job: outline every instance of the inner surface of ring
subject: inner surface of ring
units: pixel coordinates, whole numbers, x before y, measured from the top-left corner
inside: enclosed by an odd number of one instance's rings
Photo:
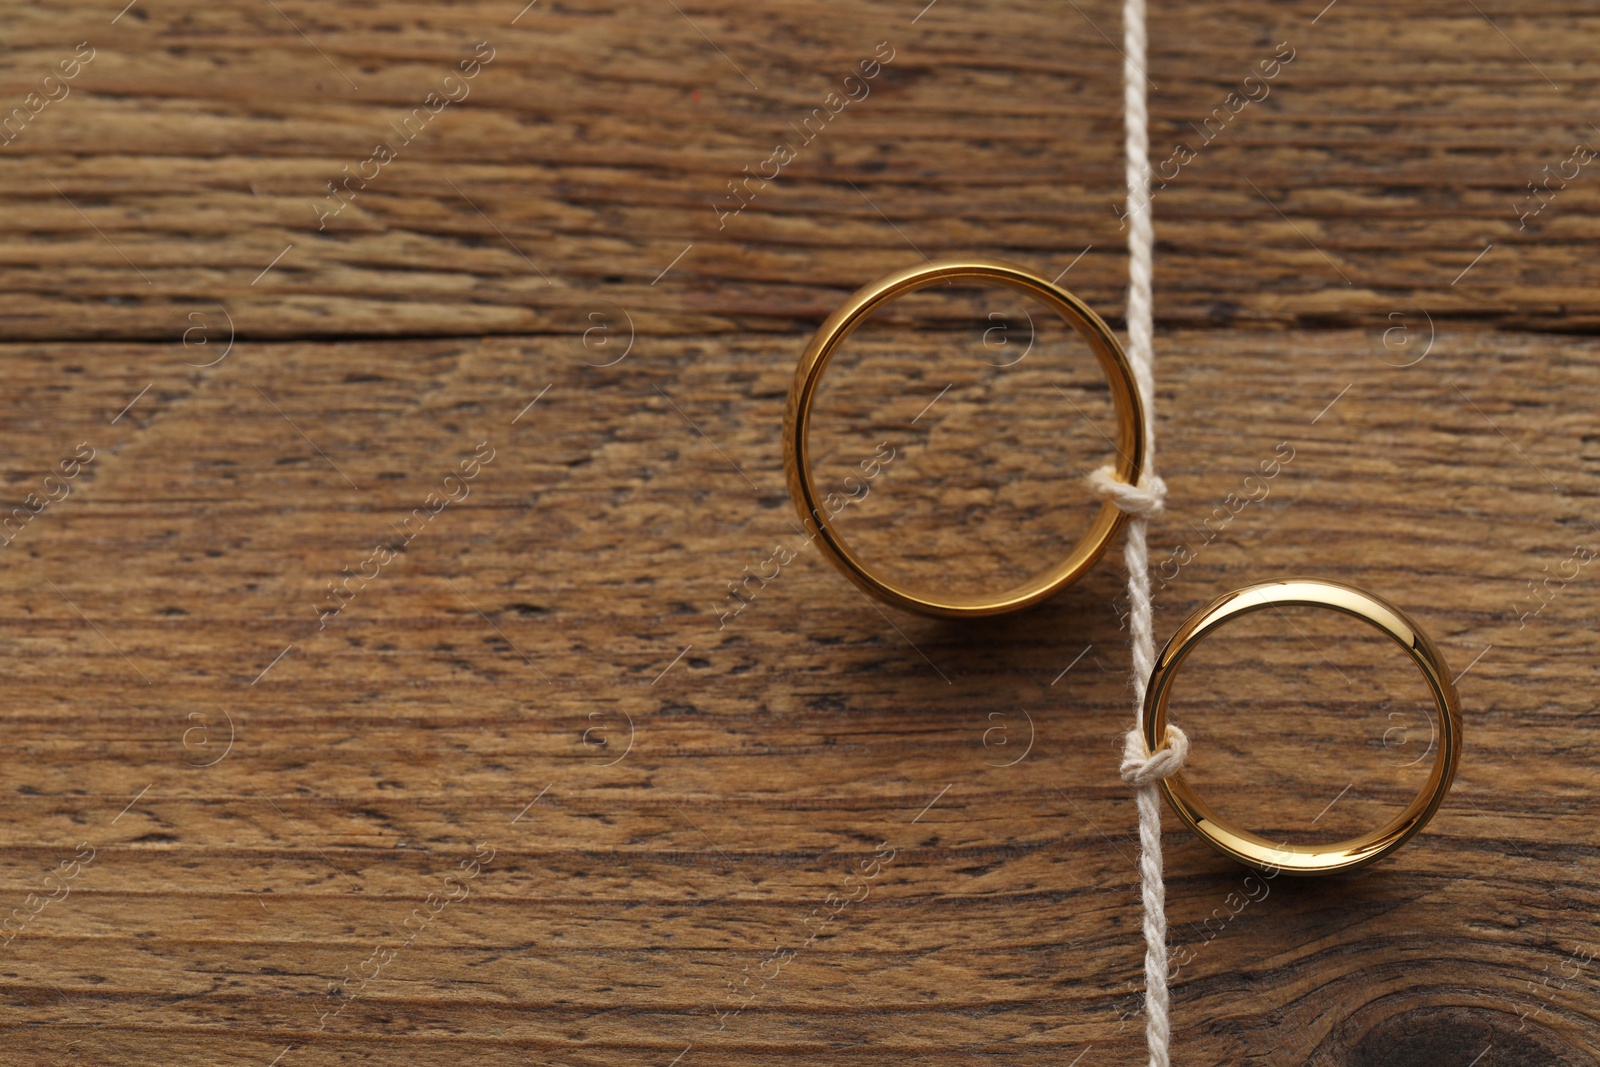
[[[1105,372],[1087,342],[1048,303],[991,279],[964,279],[897,296],[877,309],[837,349],[823,374],[809,419],[811,479],[839,543],[880,581],[909,594],[957,604],[988,604],[1028,590],[1063,563],[1086,534],[1102,538],[1116,519],[1087,488],[1083,475],[1101,464],[1116,462],[1119,419]]]
[[[1190,734],[1192,745],[1179,791],[1224,828],[1282,846],[1336,850],[1348,847],[1393,823],[1427,788],[1440,748],[1441,723],[1431,688],[1411,656],[1390,636],[1363,620],[1323,607],[1275,605],[1231,618],[1202,637],[1169,682],[1168,716]]]

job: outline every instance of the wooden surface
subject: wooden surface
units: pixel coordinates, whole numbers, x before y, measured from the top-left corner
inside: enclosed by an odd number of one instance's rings
[[[1027,615],[967,625],[907,616],[867,602],[795,534],[777,436],[789,374],[809,332],[850,289],[927,254],[1001,255],[1063,280],[1121,327],[1123,253],[1117,4],[622,4],[133,3],[7,6],[0,104],[13,109],[84,41],[95,57],[0,150],[1,448],[9,542],[0,552],[0,643],[7,745],[0,885],[15,935],[0,948],[0,1062],[7,1064],[881,1064],[1144,1063],[1134,809],[1115,767],[1131,711],[1117,559]],[[1530,217],[1527,184],[1590,144],[1600,17],[1583,4],[1208,2],[1152,10],[1153,134],[1159,161],[1286,41],[1295,56],[1158,195],[1159,457],[1172,500],[1151,534],[1161,637],[1217,593],[1290,572],[1355,581],[1412,611],[1462,675],[1468,746],[1455,789],[1427,832],[1390,859],[1348,878],[1257,883],[1167,818],[1176,1064],[1592,1065],[1600,1054],[1595,734],[1600,365],[1592,247],[1600,176],[1587,164]],[[817,418],[825,483],[892,449],[843,526],[872,559],[910,580],[981,588],[1042,567],[1088,520],[1081,474],[1102,460],[1110,404],[1091,362],[1055,325],[995,292],[908,300],[853,342],[829,376]],[[1328,840],[1374,824],[1420,785],[1430,734],[1419,686],[1395,650],[1330,617],[1251,618],[1206,647],[1174,708],[1196,742],[1190,774],[1225,811],[1262,832]],[[883,41],[894,57],[745,210],[717,224],[726,182],[759,165]],[[325,183],[359,167],[482,41],[494,58],[319,232]]]

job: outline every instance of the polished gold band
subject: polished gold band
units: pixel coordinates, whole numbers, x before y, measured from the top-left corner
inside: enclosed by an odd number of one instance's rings
[[[875,575],[839,535],[812,479],[808,439],[811,407],[824,371],[834,352],[874,310],[899,296],[937,284],[973,281],[996,283],[1036,297],[1054,309],[1087,342],[1108,379],[1117,416],[1116,478],[1137,485],[1142,471],[1145,416],[1128,359],[1110,329],[1086,304],[1069,292],[1017,266],[996,261],[969,258],[927,263],[898,271],[860,289],[826,320],[803,353],[790,390],[784,423],[784,451],[789,490],[808,532],[825,553],[858,588],[891,604],[922,614],[945,616],[987,616],[1016,610],[1040,602],[1074,581],[1098,560],[1126,517],[1110,499],[1104,502],[1091,526],[1061,563],[1025,583],[992,595],[966,596],[915,592]]]
[[[1405,613],[1383,599],[1339,583],[1309,579],[1292,579],[1259,584],[1227,594],[1191,616],[1165,646],[1152,673],[1144,704],[1144,735],[1149,751],[1154,752],[1166,736],[1167,709],[1173,680],[1186,657],[1206,635],[1232,618],[1270,607],[1307,606],[1330,608],[1361,619],[1388,635],[1404,648],[1422,672],[1433,695],[1441,722],[1440,745],[1425,789],[1389,824],[1366,835],[1326,845],[1309,846],[1278,844],[1227,823],[1205,804],[1179,775],[1161,781],[1166,798],[1181,819],[1218,850],[1251,867],[1302,875],[1324,874],[1357,868],[1387,855],[1420,831],[1438,809],[1454,778],[1462,743],[1462,723],[1457,693],[1441,652]]]

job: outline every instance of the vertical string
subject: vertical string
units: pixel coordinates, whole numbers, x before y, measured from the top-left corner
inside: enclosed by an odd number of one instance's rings
[[[1170,1067],[1170,1032],[1165,907],[1158,780],[1180,765],[1185,745],[1169,734],[1172,745],[1153,758],[1143,742],[1143,701],[1155,659],[1147,544],[1148,516],[1134,512],[1128,519],[1124,555],[1128,573],[1129,615],[1135,715],[1135,728],[1127,737],[1122,774],[1135,785],[1139,825],[1145,959],[1147,1034],[1150,1067]],[[1161,481],[1155,476],[1152,277],[1153,228],[1150,211],[1146,56],[1147,46],[1145,0],[1124,0],[1124,78],[1129,279],[1127,318],[1130,362],[1145,415],[1143,488],[1153,493],[1159,507]]]

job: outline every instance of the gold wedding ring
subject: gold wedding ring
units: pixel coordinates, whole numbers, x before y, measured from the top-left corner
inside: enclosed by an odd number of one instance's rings
[[[829,506],[840,494],[821,494],[812,479],[808,438],[812,405],[824,370],[835,351],[875,310],[897,297],[934,285],[972,281],[998,284],[1038,298],[1057,312],[1089,345],[1109,381],[1117,418],[1115,473],[1118,480],[1137,485],[1142,474],[1145,416],[1127,356],[1107,325],[1078,297],[1016,265],[983,259],[965,258],[927,263],[898,271],[858,290],[826,320],[803,353],[789,393],[784,426],[784,455],[790,492],[810,537],[857,588],[889,603],[922,614],[958,617],[994,615],[1020,609],[1044,600],[1078,578],[1097,561],[1119,529],[1126,515],[1110,500],[1105,500],[1089,529],[1059,564],[1026,582],[992,595],[929,594],[912,591],[875,574],[847,544],[830,521],[844,505]]]
[[[1311,846],[1277,844],[1226,822],[1204,803],[1180,775],[1161,780],[1161,789],[1179,818],[1221,852],[1251,867],[1300,875],[1326,874],[1364,866],[1395,850],[1421,830],[1438,809],[1453,781],[1462,745],[1462,722],[1457,693],[1441,652],[1408,615],[1385,600],[1340,583],[1309,579],[1292,579],[1259,584],[1227,594],[1191,616],[1168,642],[1153,669],[1144,704],[1144,740],[1152,753],[1165,738],[1170,687],[1184,661],[1205,636],[1233,618],[1270,607],[1303,606],[1331,608],[1371,624],[1402,646],[1420,669],[1432,693],[1441,722],[1439,748],[1426,786],[1394,820],[1374,832],[1332,844]]]

